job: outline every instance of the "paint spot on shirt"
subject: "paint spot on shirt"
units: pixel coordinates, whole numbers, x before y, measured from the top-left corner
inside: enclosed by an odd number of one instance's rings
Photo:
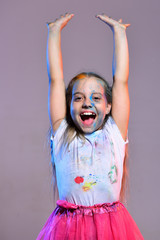
[[[84,182],[84,178],[80,176],[78,176],[73,180],[78,184],[83,183]]]
[[[92,163],[92,158],[87,156],[81,156],[80,159],[81,163],[83,163],[85,165],[91,165]]]
[[[118,175],[118,170],[116,165],[113,165],[111,168],[111,170],[108,174],[108,176],[110,180],[110,181],[112,184],[117,182],[118,177],[117,179]]]
[[[96,182],[85,182],[85,183],[82,187],[83,191],[85,191],[85,192],[91,189],[93,185],[96,185]]]

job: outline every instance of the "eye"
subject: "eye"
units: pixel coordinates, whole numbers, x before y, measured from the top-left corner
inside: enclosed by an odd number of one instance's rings
[[[92,100],[93,98],[93,100],[98,102],[99,101],[101,100],[101,97],[97,96],[93,96]]]
[[[74,101],[78,102],[82,100],[84,98],[81,96],[75,96],[74,99]]]
[[[99,100],[101,99],[99,97],[95,97],[92,99]]]

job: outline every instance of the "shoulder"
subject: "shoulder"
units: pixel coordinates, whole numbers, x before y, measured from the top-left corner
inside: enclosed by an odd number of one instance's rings
[[[55,158],[59,152],[63,144],[64,137],[65,131],[68,125],[66,119],[63,119],[61,122],[61,123],[58,128],[54,134],[54,136],[51,132],[50,139],[50,144],[52,159],[52,165],[55,160]]]
[[[54,133],[54,135],[52,132],[50,137],[51,141],[55,140],[54,141],[59,139],[60,137],[61,139],[61,135],[62,137],[68,125],[66,119],[64,118],[61,122],[58,128],[57,129]]]

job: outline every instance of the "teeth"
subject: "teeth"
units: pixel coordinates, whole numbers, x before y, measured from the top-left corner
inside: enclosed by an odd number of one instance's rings
[[[93,113],[89,112],[85,112],[80,115],[96,115]]]

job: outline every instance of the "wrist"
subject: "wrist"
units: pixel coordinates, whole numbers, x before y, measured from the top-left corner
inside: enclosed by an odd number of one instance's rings
[[[61,32],[61,30],[59,26],[55,24],[52,24],[52,23],[48,25],[48,33],[50,34],[59,35]]]
[[[112,30],[114,34],[118,35],[119,34],[120,35],[124,35],[125,37],[126,33],[126,28],[122,26],[114,26]]]
[[[57,42],[58,40],[58,43],[61,38],[61,32],[60,31],[56,31],[50,30],[52,31],[48,31],[48,35],[49,39],[53,39],[52,40]]]

